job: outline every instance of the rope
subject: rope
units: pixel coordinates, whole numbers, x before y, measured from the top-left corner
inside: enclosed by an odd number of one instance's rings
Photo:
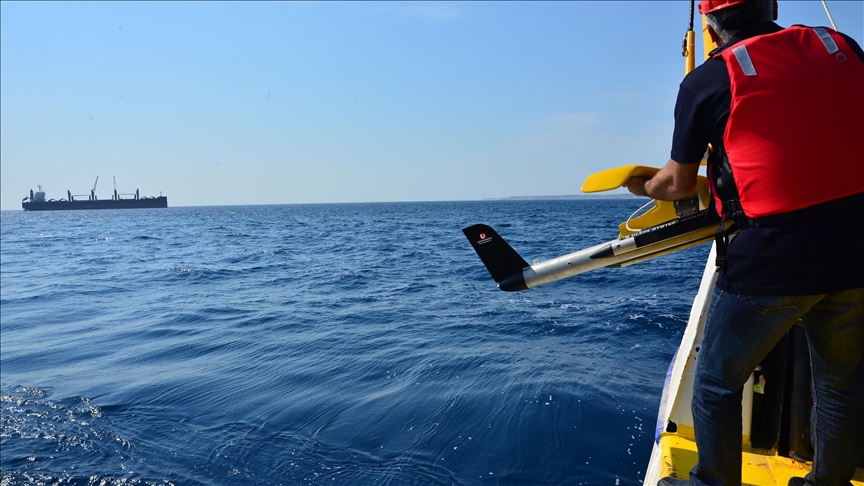
[[[635,232],[641,231],[641,229],[635,229],[630,227],[629,223],[637,214],[641,212],[650,205],[654,204],[655,200],[652,200],[647,203],[635,211],[625,222],[625,228],[630,231]]]
[[[826,0],[822,0],[822,3],[830,21],[833,29],[836,31],[838,30],[833,18],[828,7]]]
[[[690,2],[689,11],[690,14],[688,31],[693,30],[694,22],[694,10],[695,0],[691,0]]]

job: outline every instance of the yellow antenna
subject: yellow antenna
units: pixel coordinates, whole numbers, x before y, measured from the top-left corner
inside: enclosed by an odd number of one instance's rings
[[[695,0],[691,0],[690,5],[690,27],[685,38],[686,45],[685,50],[685,55],[687,58],[685,62],[685,75],[695,68],[695,34],[693,30],[694,8]],[[718,47],[713,41],[709,33],[705,15],[700,15],[701,18],[704,60],[709,59],[709,53]],[[711,149],[710,143],[708,150],[700,165],[707,166],[707,155]]]
[[[703,44],[704,56],[707,61],[710,52],[718,47],[713,41],[708,31],[708,27],[706,19],[704,15],[702,15],[702,24]]]

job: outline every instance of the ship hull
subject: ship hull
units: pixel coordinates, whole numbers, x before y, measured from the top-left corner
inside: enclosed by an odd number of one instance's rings
[[[22,202],[22,208],[27,211],[82,210],[119,209],[156,208],[167,208],[167,196],[160,196],[149,198],[112,200],[114,199],[102,200],[66,201]]]

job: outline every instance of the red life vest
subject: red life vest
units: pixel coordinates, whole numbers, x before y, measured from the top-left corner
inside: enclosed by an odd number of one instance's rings
[[[716,55],[725,61],[730,78],[732,99],[730,114],[724,136],[724,147],[744,216],[751,219],[791,212],[864,192],[864,66],[850,46],[837,32],[830,29],[794,26],[775,33],[748,38]],[[712,188],[719,213],[724,216],[722,201],[712,179]],[[732,202],[724,215],[730,216]]]

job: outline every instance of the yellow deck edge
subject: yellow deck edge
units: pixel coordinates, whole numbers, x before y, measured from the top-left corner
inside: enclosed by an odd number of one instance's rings
[[[789,458],[778,456],[772,450],[757,449],[744,445],[743,449],[742,472],[742,485],[747,486],[786,486],[791,477],[804,477],[811,469],[811,464],[797,461]],[[660,439],[661,458],[661,477],[670,476],[683,479],[688,479],[690,470],[697,464],[697,450],[692,427],[680,426],[677,433],[664,432]],[[858,468],[852,482],[853,486],[864,486],[864,469]]]

